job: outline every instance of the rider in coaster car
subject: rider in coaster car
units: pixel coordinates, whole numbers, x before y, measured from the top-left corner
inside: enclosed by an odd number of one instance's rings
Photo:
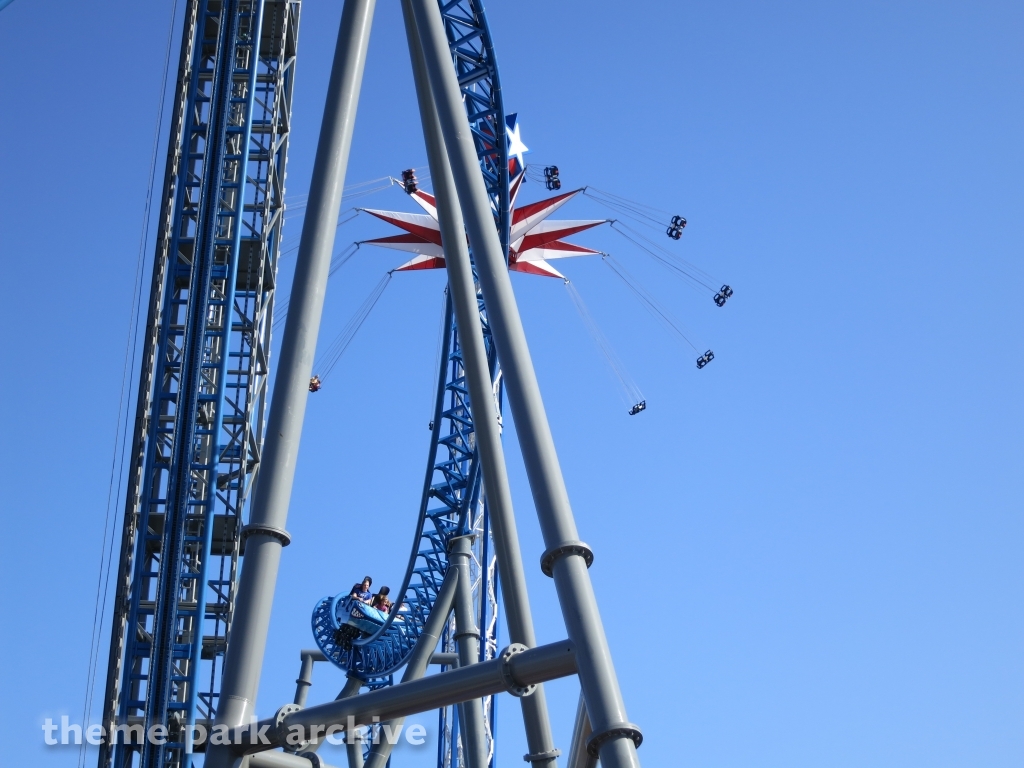
[[[382,586],[378,594],[373,597],[371,604],[371,606],[386,614],[390,613],[393,603],[388,597],[390,591],[388,586]]]
[[[350,597],[363,603],[370,604],[373,598],[370,589],[373,579],[369,576],[365,576],[361,583],[355,584],[350,592]]]

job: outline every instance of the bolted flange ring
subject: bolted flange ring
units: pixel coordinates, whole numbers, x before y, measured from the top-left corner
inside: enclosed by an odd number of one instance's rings
[[[527,650],[527,646],[517,643],[512,643],[500,652],[500,658],[502,662],[501,669],[501,676],[506,686],[506,690],[515,697],[523,697],[531,695],[536,689],[536,685],[523,686],[516,681],[512,673],[510,663],[512,657]]]
[[[559,757],[561,754],[561,750],[555,748],[544,752],[527,754],[523,756],[523,760],[532,764],[532,763],[541,762]]]
[[[259,534],[269,536],[275,539],[281,543],[282,547],[290,545],[290,535],[286,530],[270,526],[257,524],[251,524],[243,527],[241,534],[241,542],[243,549],[245,543],[250,536]]]
[[[598,733],[592,734],[588,740],[586,746],[587,751],[590,756],[595,758],[599,757],[599,751],[602,744],[610,739],[625,736],[631,739],[636,747],[640,746],[643,740],[643,736],[638,726],[634,724],[622,722],[614,724],[610,727]]]
[[[275,740],[280,743],[285,751],[290,752],[298,752],[307,748],[310,743],[308,739],[304,739],[296,744],[292,744],[287,741],[287,735],[284,730],[284,721],[290,715],[304,708],[298,704],[290,703],[282,706],[276,713],[274,719],[274,726]]]
[[[567,541],[549,549],[541,556],[541,569],[544,574],[550,578],[553,574],[553,566],[555,561],[560,558],[570,554],[579,555],[583,557],[588,568],[592,565],[594,558],[593,552],[588,545],[581,541]]]

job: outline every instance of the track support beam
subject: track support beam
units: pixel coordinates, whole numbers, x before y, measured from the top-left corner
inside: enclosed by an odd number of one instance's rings
[[[470,397],[501,584],[505,617],[511,641],[531,648],[537,645],[529,602],[526,580],[501,437],[501,428],[494,400],[479,311],[477,293],[470,256],[466,243],[464,222],[439,120],[411,0],[403,0],[402,5],[418,102],[444,248],[450,295],[456,317]],[[533,695],[520,699],[531,760],[535,768],[555,768],[559,752],[554,747],[543,686],[538,686]]]
[[[592,734],[592,729],[586,707],[585,700],[581,691],[570,746],[570,750],[567,762],[567,768],[596,768],[598,760],[587,751],[587,744]]]
[[[480,662],[480,631],[475,622],[470,565],[472,554],[472,536],[458,536],[450,540],[450,568],[457,569],[459,576],[455,600],[455,637],[458,650],[460,667],[466,667]],[[487,751],[482,700],[472,699],[459,705],[461,716],[461,729],[468,768],[487,768]]]
[[[355,728],[372,724],[377,717],[382,722],[505,692],[528,697],[538,683],[572,675],[576,672],[576,656],[573,642],[564,640],[532,649],[512,645],[502,651],[497,658],[362,694],[293,712],[279,721],[273,718],[233,729],[229,735],[234,756],[262,751],[280,746],[297,725],[308,733],[314,728]],[[269,742],[261,744],[259,733]]]
[[[640,768],[636,748],[642,738],[639,729],[628,720],[578,534],[510,280],[505,258],[483,183],[439,9],[433,0],[411,0],[441,128],[483,293],[547,551],[556,553],[550,565],[569,637],[577,645],[579,676],[594,731],[587,748],[598,754],[604,768]]]
[[[312,678],[313,666],[315,662],[327,660],[323,653],[317,649],[301,651],[300,656],[301,664],[299,677],[296,680],[296,691],[294,699],[294,703],[304,708],[308,695],[309,688],[312,684]]]
[[[435,650],[451,611],[460,579],[459,569],[449,568],[440,589],[432,611],[414,649],[411,653],[401,682],[405,683],[422,678],[426,671],[428,664],[432,662]],[[373,746],[365,764],[365,768],[385,768],[394,746],[385,739]],[[391,727],[393,733],[398,733],[404,722],[404,716],[385,723]]]

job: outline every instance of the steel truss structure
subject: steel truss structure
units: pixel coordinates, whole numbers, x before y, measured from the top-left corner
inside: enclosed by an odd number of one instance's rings
[[[188,767],[187,725],[212,722],[216,711],[223,655],[231,622],[245,503],[259,468],[263,437],[273,301],[284,208],[284,185],[301,0],[189,0],[186,9],[139,390],[129,489],[126,500],[103,722],[109,734],[115,725],[166,726],[169,740],[165,745],[130,742],[101,747],[99,766]]]

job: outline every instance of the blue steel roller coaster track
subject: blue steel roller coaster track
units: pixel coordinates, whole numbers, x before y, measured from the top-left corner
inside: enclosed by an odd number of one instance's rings
[[[334,664],[365,680],[385,679],[405,664],[428,618],[448,567],[448,542],[452,537],[476,531],[482,533],[479,544],[481,614],[486,613],[485,596],[489,579],[486,502],[481,496],[482,474],[474,436],[473,411],[464,377],[458,330],[450,300],[446,301],[442,351],[427,468],[411,555],[394,611],[374,634],[343,644],[336,640],[339,609],[346,594],[321,599],[312,616],[313,635],[320,649]],[[508,248],[510,217],[509,172],[505,118],[494,52],[483,6],[476,0],[440,3],[448,39],[473,134],[481,169],[505,252]],[[501,375],[482,298],[478,300],[494,395],[500,413],[502,397]],[[486,642],[481,647],[482,654],[493,653]],[[487,625],[488,616],[480,615],[481,624]]]

